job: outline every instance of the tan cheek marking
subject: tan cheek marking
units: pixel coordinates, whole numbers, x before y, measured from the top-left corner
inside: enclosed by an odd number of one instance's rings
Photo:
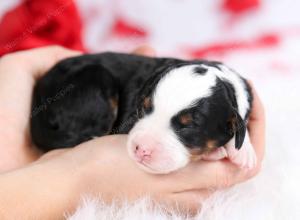
[[[202,148],[199,148],[195,149],[189,150],[190,154],[190,160],[193,161],[197,161],[201,159],[203,153],[203,149]]]
[[[118,107],[118,99],[114,97],[112,98],[111,99],[110,97],[109,102],[114,112]]]
[[[208,140],[210,141],[207,141],[206,147],[207,151],[210,151],[208,152],[215,150],[216,148],[216,141],[212,140]]]
[[[190,161],[198,161],[202,159],[202,154],[200,155],[191,155],[190,157]]]
[[[209,140],[204,148],[200,148],[189,150],[190,154],[190,160],[193,161],[197,161],[202,159],[202,155],[205,154],[207,154],[213,151],[217,148],[216,143],[217,142],[213,140]]]

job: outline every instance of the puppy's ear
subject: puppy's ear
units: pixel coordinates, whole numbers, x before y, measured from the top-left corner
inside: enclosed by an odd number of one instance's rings
[[[235,90],[233,86],[230,82],[223,80],[220,79],[225,89],[226,96],[226,100],[229,106],[231,114],[232,115],[229,120],[230,125],[229,123],[230,133],[234,134],[235,140],[235,146],[236,150],[241,148],[244,141],[245,136],[246,132],[246,126],[245,122],[238,112],[238,107],[236,97]]]
[[[241,148],[245,138],[246,132],[246,125],[244,121],[241,117],[239,113],[233,108],[232,110],[234,111],[234,118],[233,116],[230,120],[230,124],[231,130],[230,128],[231,133],[233,133],[235,140],[235,147],[236,149],[240,149]]]

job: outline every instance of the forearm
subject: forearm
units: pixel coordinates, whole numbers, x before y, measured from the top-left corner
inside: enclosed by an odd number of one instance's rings
[[[119,151],[115,152],[114,149],[122,149],[122,159],[126,154],[126,150],[123,146],[124,142],[124,138],[110,136],[107,138],[101,138],[88,142],[74,148],[50,153],[38,161],[26,167],[0,175],[0,219],[30,219],[58,219],[63,218],[64,214],[73,212],[80,201],[81,195],[92,195],[97,196],[101,194],[102,198],[109,203],[117,195],[123,195],[129,198],[130,192],[135,192],[137,187],[134,187],[130,190],[132,183],[127,181],[124,183],[119,182],[120,170],[115,165],[120,157]],[[120,185],[128,187],[123,187],[123,192],[120,188]],[[134,167],[134,163],[129,163],[129,165]],[[138,172],[143,173],[139,168]]]
[[[58,161],[54,162],[52,161],[33,164],[25,168],[4,174],[0,175],[0,219],[18,219],[22,216],[22,219],[62,219],[65,212],[74,210],[79,200],[80,194],[78,189],[81,170],[74,170],[74,167],[68,166],[65,163],[63,164]]]

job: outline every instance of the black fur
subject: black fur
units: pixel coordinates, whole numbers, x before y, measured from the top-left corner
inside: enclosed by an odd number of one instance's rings
[[[31,116],[31,125],[32,137],[35,144],[44,150],[50,150],[54,148],[67,147],[71,147],[88,140],[96,136],[109,134],[115,120],[112,107],[109,102],[110,98],[118,99],[118,88],[115,80],[109,72],[100,65],[89,64],[80,66],[73,72],[71,65],[68,69],[66,66],[58,66],[49,72],[44,78],[39,81],[34,90],[33,103],[33,112],[41,106],[45,107]]]
[[[196,102],[193,107],[184,110],[173,117],[172,121],[172,125],[177,134],[185,145],[190,148],[197,148],[201,147],[203,149],[207,147],[207,143],[210,141],[214,142],[215,147],[223,146],[233,137],[232,126],[229,120],[235,116],[235,112],[232,111],[231,102],[228,98],[227,94],[224,91],[223,83],[219,78],[215,87],[213,88],[212,95],[206,98],[203,98]],[[179,118],[183,114],[189,114],[192,118],[191,123],[184,125],[180,123]],[[232,98],[235,100],[235,97]]]
[[[140,56],[116,53],[101,53],[103,54],[87,55],[67,59],[59,63],[37,82],[34,90],[31,121],[31,133],[33,142],[41,149],[45,151],[57,148],[72,147],[95,137],[111,133],[128,133],[138,119],[147,114],[151,114],[155,106],[151,104],[145,108],[142,103],[147,97],[151,101],[153,91],[159,81],[169,70],[188,64],[203,64],[217,68],[220,63],[200,60],[186,61],[170,58],[152,58]],[[230,119],[237,118],[235,110],[237,107],[233,87],[219,79],[211,97],[201,99],[191,108],[183,111],[192,115],[192,123],[183,127],[177,119],[183,112],[175,116],[170,123],[182,142],[188,147],[198,147],[205,146],[208,141],[214,140],[217,146],[223,145],[236,133],[243,133],[236,136],[239,142],[237,149],[241,146],[244,129],[230,123]],[[195,71],[199,74],[207,74],[207,69],[200,68]],[[112,101],[117,102],[118,115],[114,115],[115,106]],[[251,98],[250,86],[248,91]],[[244,123],[237,121],[241,124],[245,127]]]

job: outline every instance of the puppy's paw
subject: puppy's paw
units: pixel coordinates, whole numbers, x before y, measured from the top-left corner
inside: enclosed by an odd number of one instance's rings
[[[246,143],[240,148],[242,149],[238,150],[233,146],[228,146],[227,149],[228,157],[230,161],[238,166],[243,169],[252,169],[256,166],[257,162],[257,159],[256,154],[253,147],[250,143]]]

